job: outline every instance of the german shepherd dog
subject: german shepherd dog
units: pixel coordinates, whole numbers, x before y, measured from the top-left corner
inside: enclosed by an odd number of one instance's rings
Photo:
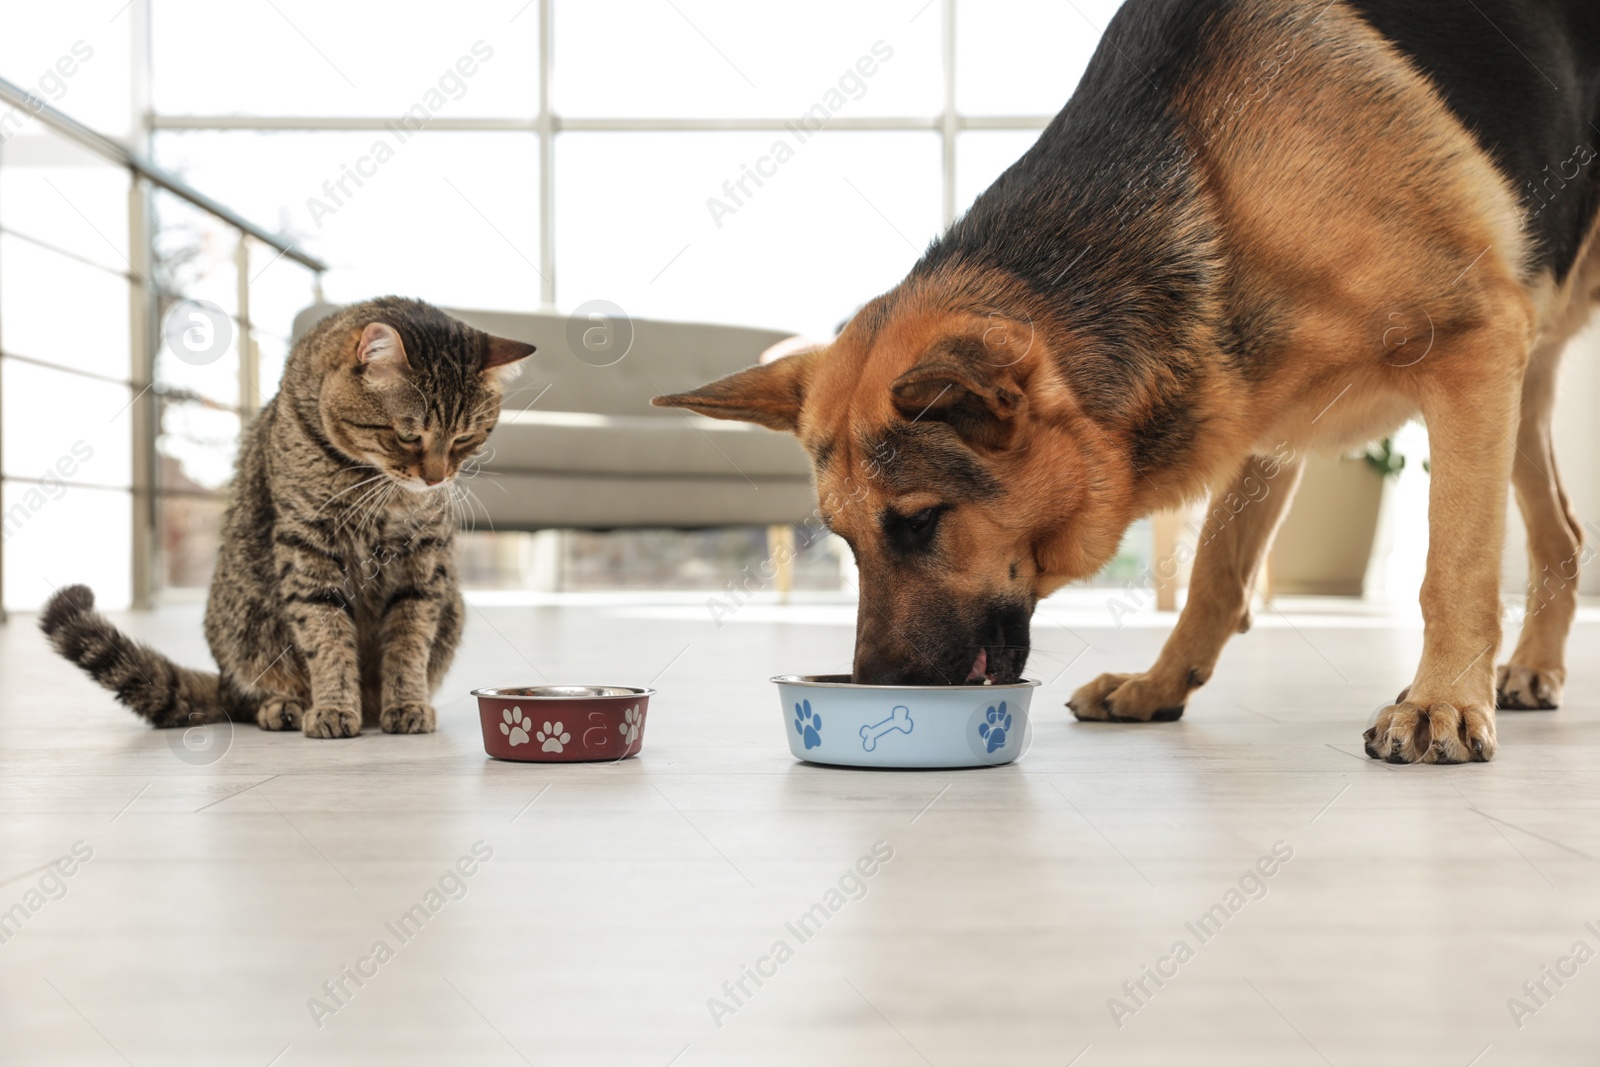
[[[861,308],[833,343],[654,402],[795,433],[812,457],[824,521],[850,544],[860,568],[860,600],[852,677],[859,683],[934,683],[1018,679],[1028,652],[1028,621],[1039,598],[1106,565],[1133,519],[1213,491],[1213,513],[1231,516],[1196,552],[1189,600],[1154,666],[1142,674],[1105,674],[1079,688],[1068,705],[1079,719],[1130,723],[1174,720],[1211,673],[1228,635],[1249,628],[1252,584],[1309,451],[1349,450],[1422,416],[1432,450],[1424,651],[1412,682],[1364,734],[1367,754],[1396,763],[1487,761],[1496,753],[1495,709],[1555,708],[1565,679],[1564,642],[1574,615],[1581,530],[1556,475],[1549,428],[1559,354],[1599,299],[1600,4],[1593,0],[1130,0],[1111,22],[1076,92],[1038,140],[923,256],[900,285]],[[1509,479],[1526,522],[1534,583],[1518,645],[1496,674],[1501,621],[1497,586]]]

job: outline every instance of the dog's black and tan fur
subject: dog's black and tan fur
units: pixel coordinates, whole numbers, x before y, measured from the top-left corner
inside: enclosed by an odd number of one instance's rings
[[[1105,565],[1132,520],[1210,491],[1253,499],[1198,551],[1189,601],[1155,666],[1143,674],[1103,676],[1080,688],[1070,704],[1079,718],[1135,722],[1177,718],[1232,633],[1248,628],[1250,585],[1291,496],[1305,452],[1355,447],[1422,415],[1433,454],[1423,657],[1410,686],[1365,735],[1368,754],[1393,761],[1451,763],[1493,757],[1496,708],[1558,704],[1582,533],[1556,478],[1549,428],[1557,357],[1600,297],[1600,254],[1594,246],[1600,135],[1600,5],[1588,0],[1131,0],[1112,22],[1076,93],[1041,137],[924,256],[901,285],[865,306],[832,344],[658,402],[795,432],[813,456],[824,517],[853,547],[862,574],[854,678],[868,683],[1017,678],[1027,655],[1027,620],[1040,597]],[[1499,557],[1509,480],[1528,524],[1532,573],[1561,576],[1534,592],[1520,640],[1496,679]]]

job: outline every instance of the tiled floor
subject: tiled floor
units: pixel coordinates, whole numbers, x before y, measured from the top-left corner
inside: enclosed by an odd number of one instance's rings
[[[1290,605],[1236,641],[1181,723],[1140,727],[1075,724],[1061,704],[1072,688],[1101,670],[1146,666],[1171,620],[1147,613],[1114,630],[1102,605],[1049,602],[1035,634],[1036,726],[1026,758],[1009,768],[963,772],[868,772],[813,768],[789,758],[770,674],[838,668],[850,655],[848,606],[747,607],[717,628],[696,600],[588,601],[476,609],[444,693],[438,735],[319,741],[243,728],[193,752],[180,732],[153,733],[45,649],[27,616],[0,628],[0,908],[30,912],[0,947],[0,1064],[600,1064],[1271,1065],[1592,1065],[1600,1059],[1600,959],[1562,962],[1579,942],[1600,953],[1600,612],[1588,607],[1575,638],[1567,708],[1501,717],[1502,755],[1491,765],[1402,768],[1367,761],[1358,742],[1368,716],[1409,678],[1420,629],[1349,605]],[[466,690],[538,679],[656,683],[643,756],[620,764],[541,767],[487,761]],[[126,624],[187,662],[205,662],[196,608],[171,608]],[[787,926],[818,902],[838,907],[805,941]],[[858,883],[840,876],[873,851],[893,856]],[[42,867],[76,851],[91,856],[58,881]],[[417,929],[396,923],[417,902],[438,907]],[[1198,925],[1220,903],[1221,929]],[[462,856],[471,878],[448,875]]]

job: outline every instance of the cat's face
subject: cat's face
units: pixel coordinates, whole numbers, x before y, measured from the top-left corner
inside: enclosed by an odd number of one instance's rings
[[[468,459],[478,453],[499,417],[503,382],[514,376],[521,360],[534,351],[533,345],[492,336],[461,323],[424,304],[395,314],[350,330],[325,377],[319,400],[325,433],[336,447],[416,493],[448,485]]]

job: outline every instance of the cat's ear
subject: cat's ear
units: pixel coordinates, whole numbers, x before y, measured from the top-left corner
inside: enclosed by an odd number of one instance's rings
[[[491,373],[503,383],[511,381],[521,373],[522,367],[521,360],[537,351],[534,345],[489,334],[482,361],[481,372]]]
[[[372,322],[364,328],[359,339],[356,352],[358,363],[364,367],[364,375],[370,382],[386,381],[407,371],[409,366],[401,337],[393,327],[381,322]]]

